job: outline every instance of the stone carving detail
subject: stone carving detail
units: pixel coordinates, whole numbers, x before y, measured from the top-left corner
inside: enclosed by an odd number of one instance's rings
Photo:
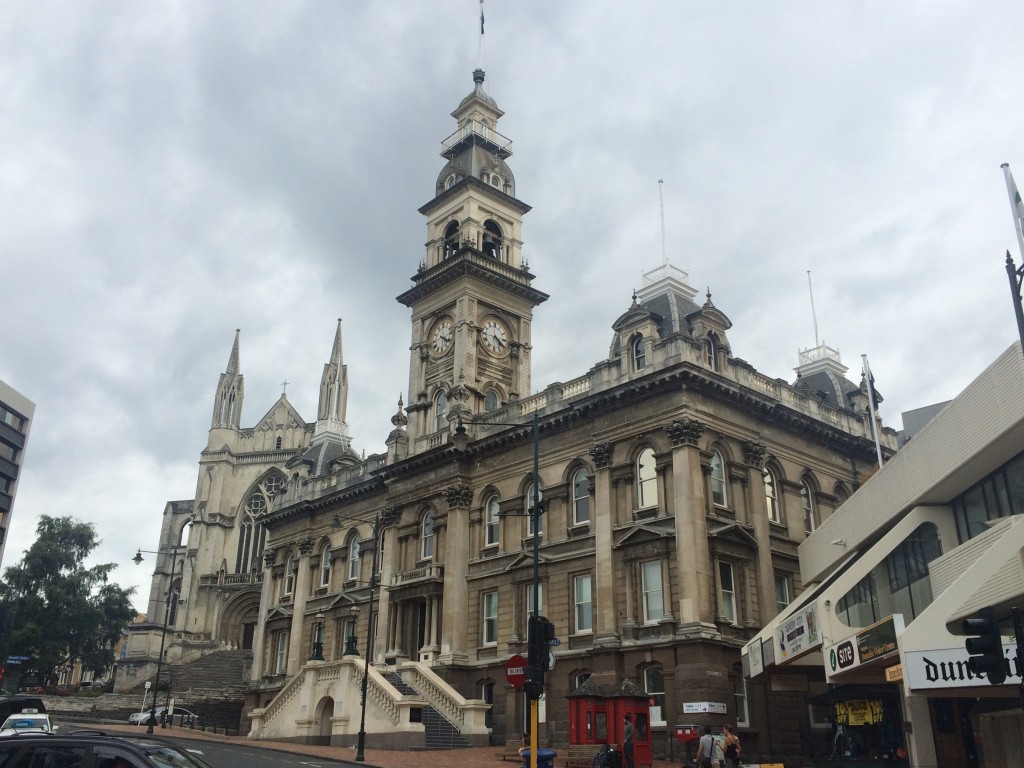
[[[706,428],[706,425],[694,419],[686,417],[673,421],[664,427],[670,439],[675,447],[686,446],[696,446],[699,439]]]
[[[595,464],[598,469],[608,468],[611,464],[613,451],[613,447],[611,442],[596,444],[589,448],[589,453]]]
[[[460,485],[453,485],[448,487],[444,491],[444,495],[450,509],[468,507],[472,499],[472,491],[468,486]]]
[[[311,537],[306,537],[299,541],[298,546],[300,555],[309,555],[313,551],[314,541]]]
[[[263,554],[264,565],[267,567],[273,566],[275,560],[276,550],[272,549],[266,549]]]
[[[753,441],[747,441],[743,444],[744,456],[746,463],[750,466],[758,469],[762,469],[767,451],[766,447],[759,442]]]

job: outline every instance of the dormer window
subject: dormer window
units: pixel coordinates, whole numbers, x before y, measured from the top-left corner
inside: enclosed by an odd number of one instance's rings
[[[631,347],[631,353],[634,371],[642,370],[646,364],[646,355],[644,338],[638,335],[633,339]]]
[[[714,371],[718,371],[717,358],[718,347],[717,340],[714,334],[709,334],[705,340],[706,361],[709,368]]]

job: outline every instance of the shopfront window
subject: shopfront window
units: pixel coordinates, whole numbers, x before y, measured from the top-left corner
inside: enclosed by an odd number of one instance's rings
[[[956,521],[959,540],[961,544],[987,530],[989,522],[996,519],[1024,513],[1024,452],[1011,460],[980,482],[968,489],[951,502]]]

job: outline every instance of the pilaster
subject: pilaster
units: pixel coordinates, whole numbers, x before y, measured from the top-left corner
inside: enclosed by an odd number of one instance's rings
[[[465,613],[469,598],[467,581],[469,553],[469,507],[472,497],[471,488],[456,483],[446,488],[444,494],[448,507],[445,537],[444,594],[440,653],[438,659],[441,664],[463,663],[468,661],[467,640],[465,629],[466,617]]]
[[[309,654],[305,653],[306,649],[303,632],[305,608],[309,591],[311,558],[313,544],[312,540],[307,538],[300,542],[296,576],[293,591],[293,614],[289,637],[289,649],[287,665],[287,672],[289,676],[296,674],[301,664],[305,662]]]

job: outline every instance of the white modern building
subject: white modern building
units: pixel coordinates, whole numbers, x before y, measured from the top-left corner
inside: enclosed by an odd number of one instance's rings
[[[939,766],[1019,766],[1024,745],[1024,719],[1020,704],[1021,671],[1015,662],[1012,629],[1004,623],[1007,682],[997,687],[970,672],[959,624],[982,607],[992,605],[1004,616],[1024,598],[1024,449],[1024,361],[1019,343],[1013,344],[799,546],[800,570],[806,590],[744,649],[744,669],[749,679],[768,683],[771,690],[801,693],[819,738],[805,739],[813,765],[856,765],[858,760],[888,759],[920,768]]]

